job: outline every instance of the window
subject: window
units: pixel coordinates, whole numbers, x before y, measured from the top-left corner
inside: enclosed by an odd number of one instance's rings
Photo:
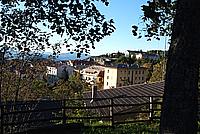
[[[107,70],[107,73],[109,73],[109,70]]]
[[[141,73],[144,74],[144,71]]]
[[[128,71],[128,74],[130,74],[130,71]]]
[[[107,79],[109,79],[109,76],[107,76]]]
[[[135,71],[135,74],[137,74],[137,71]]]
[[[108,83],[107,81],[107,85],[108,87]]]
[[[137,80],[137,77],[135,77],[135,80]]]
[[[121,82],[119,85],[120,86],[122,86]]]
[[[144,80],[144,77],[142,77],[142,80]]]
[[[140,81],[140,76],[139,79]]]
[[[141,72],[142,71],[139,71],[139,75]]]
[[[102,78],[99,78],[99,81],[102,81]]]

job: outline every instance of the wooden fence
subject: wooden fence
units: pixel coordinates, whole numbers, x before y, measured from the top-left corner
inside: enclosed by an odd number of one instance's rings
[[[117,124],[123,124],[137,122],[143,122],[155,120],[159,120],[159,117],[161,109],[162,96],[130,96],[122,97],[106,98],[96,98],[92,100],[92,98],[82,99],[76,99],[56,100],[52,101],[48,100],[33,101],[19,102],[8,102],[1,105],[1,118],[0,123],[1,134],[15,133],[19,132],[23,132],[32,129],[36,129],[40,127],[55,126],[55,125],[73,123],[81,123],[85,126],[88,126],[96,124],[99,125],[104,124],[108,125],[113,126]]]

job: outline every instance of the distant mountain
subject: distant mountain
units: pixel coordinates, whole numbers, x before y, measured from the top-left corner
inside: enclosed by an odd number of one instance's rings
[[[43,58],[47,59],[51,57],[55,60],[57,61],[72,60],[77,60],[75,59],[81,60],[85,59],[91,56],[87,55],[87,57],[85,54],[81,54],[81,57],[79,58],[77,58],[77,53],[75,53],[75,52],[71,54],[70,52],[68,53],[61,53],[56,56],[52,57],[52,53],[48,52],[44,52],[42,55],[42,59]]]
[[[33,53],[29,55],[25,55],[26,58],[31,59],[47,59],[51,58],[55,60],[56,61],[74,60],[82,60],[87,58],[91,56],[87,55],[87,57],[85,54],[81,54],[81,57],[79,58],[77,58],[77,54],[76,52],[70,53],[71,52],[65,53],[61,53],[55,56],[52,56],[54,55],[50,52],[44,52],[42,53]],[[19,53],[16,51],[8,51],[10,52],[6,54],[5,57],[7,57],[9,59],[22,59],[21,53]]]

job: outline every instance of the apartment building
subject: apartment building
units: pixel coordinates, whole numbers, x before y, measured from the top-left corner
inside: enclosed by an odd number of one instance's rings
[[[99,84],[97,83],[102,83],[103,81],[104,76],[103,78],[104,67],[102,66],[92,66],[88,67],[82,70],[81,71],[80,73],[83,80],[86,80],[84,81],[90,84],[96,83]]]
[[[105,67],[104,80],[104,89],[114,88],[124,86],[136,84],[140,84],[145,83],[147,78],[148,72],[148,70],[146,68],[137,66],[138,65],[131,66],[125,65],[121,64],[123,65],[118,65],[114,67]]]

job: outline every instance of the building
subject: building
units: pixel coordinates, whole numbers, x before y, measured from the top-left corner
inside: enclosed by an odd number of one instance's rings
[[[158,60],[160,58],[159,54],[155,53],[151,53],[143,52],[142,50],[138,51],[135,51],[127,50],[125,53],[126,56],[129,57],[127,56],[134,57],[138,60],[141,59]]]
[[[98,83],[103,83],[104,73],[104,67],[102,66],[91,66],[86,68],[82,70],[81,69],[80,75],[81,73],[81,78],[86,82],[90,84],[94,84],[95,83],[100,84]]]
[[[95,62],[90,58],[83,60],[70,60],[66,62],[67,65],[72,66],[78,70],[80,70],[93,65],[96,65],[96,62]]]
[[[64,64],[54,64],[56,65],[48,66],[47,67],[47,75],[46,73],[47,77],[47,83],[51,85],[58,81],[60,79],[65,79],[70,76],[74,74],[74,68],[71,66]]]
[[[144,59],[157,60],[160,58],[159,54],[144,54],[143,57]]]
[[[83,93],[83,97],[85,102],[85,105],[89,107],[95,107],[99,106],[99,108],[93,108],[93,109],[89,111],[95,115],[96,114],[103,116],[108,116],[113,115],[113,114],[110,114],[110,112],[114,113],[114,121],[115,122],[119,121],[119,122],[132,119],[139,121],[139,120],[150,119],[153,115],[154,117],[153,110],[151,112],[150,108],[154,109],[153,108],[153,107],[157,108],[156,105],[159,106],[156,103],[151,105],[147,105],[154,101],[155,102],[159,102],[163,95],[164,91],[164,80],[159,82],[144,84],[139,84],[133,85],[114,88],[111,91],[110,89],[100,90],[87,91]],[[107,108],[106,106],[114,104],[112,108],[114,110],[110,111],[110,108]],[[141,111],[149,111],[149,114],[148,112],[141,114],[140,115]]]
[[[127,57],[132,57],[130,58],[135,57],[136,57],[136,55],[144,53],[141,51],[143,50],[137,51],[127,50],[125,53],[126,58]]]
[[[114,88],[124,86],[130,85],[137,84],[145,83],[148,75],[148,70],[146,68],[142,67],[140,67],[137,65],[136,64],[131,66],[124,64],[119,64],[119,65],[112,67],[105,67],[104,78],[104,89]]]
[[[142,59],[143,59],[144,55],[143,53],[137,53],[136,52],[135,57],[137,60]]]
[[[95,62],[100,65],[111,65],[113,61],[113,59],[108,57],[94,56],[92,57],[94,61]]]

